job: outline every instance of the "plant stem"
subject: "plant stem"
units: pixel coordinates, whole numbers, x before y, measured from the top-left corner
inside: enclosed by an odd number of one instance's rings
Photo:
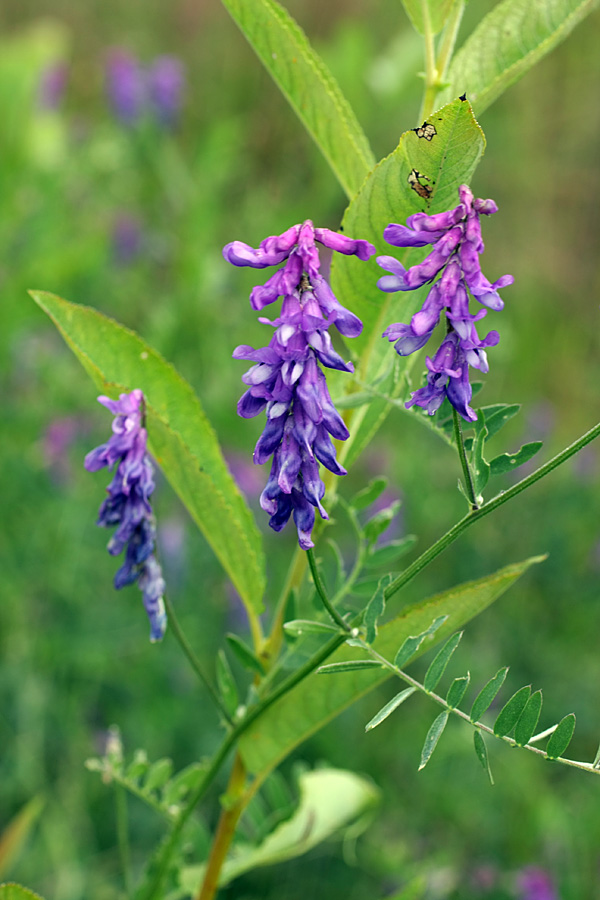
[[[225,796],[227,801],[226,807],[222,809],[217,828],[211,849],[204,878],[197,896],[197,900],[213,900],[218,887],[219,876],[235,831],[237,824],[246,804],[244,791],[246,780],[246,769],[238,751],[234,760],[230,777]]]
[[[120,783],[115,783],[115,794],[117,837],[125,890],[127,897],[131,897],[132,893],[131,866],[130,848],[129,844],[128,827],[127,798],[125,789]]]
[[[428,4],[426,0],[422,0],[422,9],[424,29],[425,55],[425,91],[419,121],[425,121],[433,110],[436,95],[439,89],[439,81],[438,72],[436,67],[434,35],[432,30]]]
[[[566,461],[594,439],[600,435],[600,424],[598,424],[534,472],[477,509],[473,510],[457,523],[436,542],[432,545],[397,577],[385,590],[386,601],[396,593],[460,536],[472,523],[498,508],[529,487]]]
[[[231,725],[232,721],[230,716],[223,704],[216,690],[204,672],[183,631],[176,616],[173,606],[166,595],[164,601],[170,628],[184,653],[193,669],[199,678],[208,691],[212,699],[227,723]]]
[[[465,0],[455,0],[454,5],[449,18],[445,26],[437,58],[437,68],[440,87],[443,85],[456,42],[465,7]]]
[[[306,552],[316,590],[321,600],[327,611],[335,623],[343,630],[349,633],[352,630],[350,625],[345,621],[330,602],[319,572],[316,563],[315,557],[312,549],[308,549]]]
[[[463,433],[459,415],[456,409],[452,407],[453,416],[455,441],[464,476],[467,493],[471,506],[472,511],[479,510],[479,505],[476,498],[472,475],[465,451]]]

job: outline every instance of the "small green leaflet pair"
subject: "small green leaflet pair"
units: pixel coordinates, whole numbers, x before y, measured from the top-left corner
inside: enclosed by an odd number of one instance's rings
[[[446,621],[448,616],[437,616],[428,628],[417,635],[407,637],[398,650],[392,663],[375,653],[367,644],[375,638],[377,610],[384,610],[374,597],[371,605],[374,611],[369,618],[366,611],[363,630],[366,636],[366,643],[359,639],[350,639],[351,646],[360,646],[376,658],[349,661],[324,665],[318,671],[322,674],[335,674],[368,669],[388,669],[410,685],[396,695],[377,712],[365,727],[366,732],[372,730],[383,722],[409,697],[417,691],[427,694],[444,708],[431,725],[425,739],[421,755],[419,771],[427,765],[452,714],[457,715],[475,728],[474,743],[476,753],[493,784],[483,732],[501,739],[511,745],[529,749],[546,758],[600,773],[597,758],[593,764],[561,759],[573,736],[575,725],[575,714],[569,713],[558,723],[536,734],[542,703],[542,691],[532,693],[530,685],[519,689],[500,710],[492,728],[479,721],[495,699],[503,685],[508,671],[507,667],[500,669],[477,694],[468,714],[459,709],[470,683],[470,673],[453,679],[444,697],[434,693],[462,637],[462,632],[454,633],[437,653],[420,683],[402,670],[415,656],[426,638],[431,637]],[[533,746],[544,738],[549,738],[545,751]]]

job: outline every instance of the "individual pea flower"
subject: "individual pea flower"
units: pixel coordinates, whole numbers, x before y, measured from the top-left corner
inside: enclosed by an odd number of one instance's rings
[[[258,320],[276,328],[268,346],[258,349],[245,345],[235,348],[234,358],[251,360],[255,363],[242,378],[248,389],[238,403],[238,415],[249,419],[266,409],[267,423],[254,451],[254,462],[261,465],[273,456],[270,478],[261,496],[261,506],[270,516],[269,525],[279,532],[293,514],[300,546],[306,550],[314,546],[311,536],[317,508],[322,518],[329,518],[321,502],[326,488],[320,476],[319,463],[339,476],[347,473],[337,460],[332,438],[346,440],[350,433],[329,395],[323,366],[353,373],[352,363],[344,361],[333,347],[328,328],[333,324],[346,337],[355,337],[363,330],[360,319],[340,304],[321,273],[317,242],[335,251],[367,260],[377,251],[368,241],[352,239],[327,229],[317,228],[308,220],[279,235],[267,238],[255,249],[239,241],[227,244],[223,251],[224,258],[235,265],[264,268],[286,262],[265,284],[253,288],[250,297],[251,306],[258,311],[283,296],[281,315],[272,321],[262,317]]]
[[[487,308],[498,312],[504,305],[497,291],[513,283],[513,277],[506,274],[492,284],[481,272],[479,256],[485,249],[481,236],[480,214],[490,215],[498,211],[493,200],[475,199],[469,187],[463,184],[459,189],[459,203],[454,209],[431,216],[421,212],[410,216],[405,225],[390,223],[383,232],[387,243],[401,247],[419,247],[433,245],[430,252],[421,263],[407,269],[392,256],[377,257],[378,264],[389,273],[378,280],[380,290],[387,292],[414,290],[428,283],[433,283],[421,309],[412,318],[410,324],[396,323],[389,326],[382,335],[393,342],[399,355],[406,356],[424,347],[445,311],[447,333],[433,359],[426,357],[428,373],[426,386],[413,392],[406,406],[420,405],[431,415],[435,415],[445,397],[466,421],[475,421],[478,417],[470,405],[472,390],[469,378],[469,366],[486,373],[489,369],[486,348],[497,345],[499,338],[498,331],[491,331],[480,340],[475,324],[487,315]],[[469,307],[469,294],[486,308],[471,314]]]
[[[104,396],[97,398],[115,417],[110,439],[86,455],[84,466],[90,473],[105,467],[114,470],[114,477],[107,489],[108,497],[100,507],[97,524],[104,527],[118,526],[107,547],[109,554],[117,556],[125,549],[125,560],[114,577],[114,587],[119,589],[136,581],[143,595],[143,602],[150,621],[150,640],[154,642],[162,638],[166,628],[166,617],[163,599],[165,588],[161,567],[154,554],[156,531],[155,522],[149,499],[154,489],[153,468],[147,450],[147,434],[144,424],[144,397],[141,390],[137,389],[128,394],[122,393],[117,401]]]

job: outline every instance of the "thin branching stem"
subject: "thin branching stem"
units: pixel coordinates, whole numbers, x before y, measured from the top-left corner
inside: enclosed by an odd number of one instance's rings
[[[349,632],[353,629],[341,616],[329,600],[325,587],[317,567],[313,551],[310,547],[306,552],[316,590],[323,604],[333,621],[344,631]]]
[[[458,453],[464,476],[467,495],[473,511],[479,509],[471,471],[467,458],[464,443],[464,439],[460,417],[456,409],[452,408],[453,415],[454,433],[456,446]]]

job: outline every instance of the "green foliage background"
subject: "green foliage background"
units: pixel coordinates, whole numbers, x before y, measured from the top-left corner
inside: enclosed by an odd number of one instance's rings
[[[175,365],[197,390],[232,464],[248,461],[261,424],[235,417],[242,367],[230,359],[234,345],[264,341],[266,333],[246,303],[254,275],[225,265],[219,251],[229,239],[254,243],[305,218],[335,229],[343,215],[346,199],[307,135],[217,0],[137,3],[5,0],[0,11],[0,247],[0,327],[2,536],[0,556],[0,830],[35,796],[46,800],[28,843],[4,875],[56,900],[113,899],[120,887],[112,792],[82,768],[85,758],[101,751],[109,725],[119,723],[127,749],[144,746],[152,758],[171,756],[177,769],[212,749],[217,741],[217,718],[171,639],[151,647],[137,589],[116,594],[110,586],[116,563],[105,552],[106,534],[93,526],[106,478],[83,473],[83,455],[105,438],[109,420],[71,355],[25,292],[38,287],[97,308],[133,328]],[[389,684],[345,713],[298,751],[294,759],[356,768],[382,787],[383,807],[356,847],[320,847],[305,859],[246,875],[223,893],[228,898],[383,897],[422,877],[424,898],[511,897],[516,870],[533,863],[553,871],[564,900],[595,895],[600,835],[595,781],[502,748],[489,747],[497,786],[472,762],[471,734],[452,723],[426,771],[416,774],[422,740],[431,721],[431,706],[413,698],[373,734],[363,735],[363,725],[395,691]],[[502,212],[486,222],[484,269],[491,279],[510,270],[517,282],[505,292],[506,310],[489,323],[501,332],[481,402],[519,401],[525,409],[510,427],[511,444],[544,437],[548,456],[598,420],[598,223],[600,107],[597,102],[599,19],[597,14],[481,116],[488,148],[473,185],[476,195],[495,197]],[[578,714],[573,754],[593,759],[597,743],[600,516],[598,452],[594,444],[572,463],[475,528],[409,587],[409,601],[537,553],[551,554],[467,630],[458,653],[480,685],[502,665],[511,665],[506,687],[545,686],[548,715]],[[418,124],[420,49],[396,0],[323,3],[295,0],[286,5],[310,35],[357,111],[378,157],[391,152],[401,132]],[[377,441],[340,487],[349,493],[383,470],[403,504],[397,531],[418,533],[422,549],[461,513],[463,500],[456,491],[457,465],[450,451],[416,422],[395,412]],[[243,621],[241,609],[209,549],[164,481],[159,481],[156,501],[167,580],[183,624],[209,668],[222,633]],[[183,57],[189,85],[180,129],[170,136],[145,123],[131,132],[114,121],[103,97],[102,67],[107,48],[125,46],[146,61],[167,51]],[[49,52],[70,62],[70,82],[58,114],[42,115],[34,103],[37,78]],[[143,251],[130,265],[116,265],[110,241],[114,222],[123,213],[138,218],[145,233]],[[264,534],[273,602],[295,543],[291,533]],[[134,801],[131,806],[134,857],[139,862],[161,823]],[[74,435],[59,460],[48,452],[48,427],[65,417]],[[467,34],[490,2],[470,3],[461,34]],[[477,880],[484,868],[495,874],[495,888],[486,894]],[[260,473],[248,495],[255,509],[264,473]]]

